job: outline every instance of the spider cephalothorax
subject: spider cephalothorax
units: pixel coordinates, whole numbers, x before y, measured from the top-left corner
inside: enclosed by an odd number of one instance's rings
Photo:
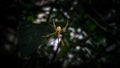
[[[56,29],[55,33],[58,34],[60,34],[61,30],[62,30],[60,26],[59,25]]]

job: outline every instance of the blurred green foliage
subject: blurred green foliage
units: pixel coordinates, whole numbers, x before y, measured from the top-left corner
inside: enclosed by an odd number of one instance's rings
[[[106,34],[104,33],[107,32],[100,27],[102,27],[102,23],[101,25],[99,19],[98,20],[97,18],[97,14],[99,18],[99,14],[97,12],[96,8],[93,8],[92,5],[94,2],[91,0],[87,1],[79,0],[81,1],[76,0],[72,1],[73,0],[59,0],[48,3],[49,4],[45,7],[51,7],[49,11],[48,10],[44,11],[44,10],[40,8],[45,8],[44,5],[44,4],[38,8],[40,9],[35,10],[37,6],[33,3],[32,2],[23,5],[26,9],[25,8],[26,14],[27,12],[28,16],[23,16],[27,18],[26,19],[27,24],[23,23],[24,21],[19,22],[23,24],[19,25],[19,31],[20,49],[20,55],[26,57],[34,53],[34,50],[36,54],[36,52],[42,57],[46,56],[48,59],[47,63],[54,61],[53,63],[57,64],[58,61],[64,65],[60,67],[69,67],[70,67],[82,65],[82,64],[86,66],[86,64],[90,66],[91,67],[103,67],[103,63],[107,62],[107,54],[106,50],[107,42]],[[49,42],[54,42],[54,44],[52,44],[48,43],[50,39],[48,38],[43,38],[40,36],[46,35],[50,33],[54,32],[52,27],[50,27],[52,23],[52,18],[55,18],[56,25],[59,25],[63,27],[65,25],[67,18],[69,22],[69,26],[67,32],[63,33],[63,39],[65,43],[65,46],[61,46],[56,50],[55,51],[53,50],[55,46],[55,40]],[[37,17],[37,14],[45,14],[45,12],[49,12],[49,14],[42,18],[41,16],[41,19]],[[37,19],[39,20],[46,19],[47,22],[42,22],[38,21],[38,24],[33,23],[35,22],[33,21]],[[81,32],[77,32],[78,28],[82,29],[81,30]],[[53,39],[56,39],[56,37],[53,37]],[[95,13],[91,15],[90,13]],[[72,28],[72,30],[68,30],[71,28]],[[94,17],[95,15],[96,17],[95,19]],[[106,28],[106,26],[103,27]],[[27,10],[28,8],[28,11],[26,11]],[[72,39],[70,38],[73,37]]]
[[[120,51],[119,50],[119,43],[118,39],[120,36],[117,36],[119,31],[118,23],[118,18],[120,13],[117,13],[120,11],[115,7],[120,3],[116,2],[120,0],[113,1],[115,0],[105,0],[107,1],[101,0],[34,0],[25,1],[23,0],[19,0],[14,2],[13,4],[16,5],[16,9],[17,7],[19,13],[16,13],[19,15],[15,18],[17,21],[18,25],[17,29],[18,45],[18,50],[17,54],[20,59],[24,60],[23,63],[24,61],[22,68],[46,68],[50,67],[57,68],[70,68],[77,67],[75,68],[83,67],[94,68],[92,67],[98,68],[102,68],[112,66],[114,67],[119,65],[119,60],[120,55],[118,55]],[[57,37],[48,37],[50,38],[41,37],[54,32],[52,25],[52,18],[56,19],[55,20],[55,24],[58,26],[59,25],[62,27],[64,27],[68,19],[69,25],[66,32],[62,33],[63,38],[62,36],[63,41],[66,45],[62,46],[58,43],[59,44],[56,43],[57,39]],[[112,65],[107,65],[110,64]]]

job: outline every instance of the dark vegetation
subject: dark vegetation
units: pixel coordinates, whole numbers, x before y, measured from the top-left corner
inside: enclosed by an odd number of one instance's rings
[[[112,67],[116,68],[120,66],[119,64],[120,62],[120,28],[119,24],[120,12],[120,1],[118,0],[0,0],[0,68],[4,68],[8,67],[15,68],[64,68],[85,68],[83,67],[92,68],[103,68]],[[69,26],[66,32],[62,34],[63,36],[63,40],[65,44],[66,45],[62,46],[59,44],[56,50],[53,50],[55,43],[51,44],[47,41],[51,39],[49,38],[43,38],[42,36],[49,34],[53,32],[53,30],[51,26],[52,24],[51,22],[52,18],[56,18],[56,25],[59,25],[63,27],[66,23],[67,19],[69,22]],[[51,7],[50,10],[45,10],[43,9],[47,7]],[[38,14],[42,14],[41,13],[46,15],[41,17],[39,16],[38,18]],[[51,38],[56,39],[56,36]],[[45,21],[41,20],[45,19]]]

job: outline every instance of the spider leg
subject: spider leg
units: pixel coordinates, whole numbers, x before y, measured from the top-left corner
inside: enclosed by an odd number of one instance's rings
[[[62,45],[64,45],[64,43],[62,39],[61,40]]]
[[[50,37],[54,35],[55,33],[56,32],[49,34],[45,36],[41,36],[44,37]]]
[[[54,19],[52,19],[53,23],[52,21],[53,25],[53,28],[56,32],[56,27]]]
[[[67,24],[65,25],[66,26],[62,28],[62,32],[65,32],[69,24],[68,25],[68,21],[67,19]]]

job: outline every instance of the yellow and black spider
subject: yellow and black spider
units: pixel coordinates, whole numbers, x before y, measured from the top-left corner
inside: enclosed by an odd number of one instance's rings
[[[68,20],[67,23],[65,26],[66,27],[61,28],[60,26],[56,26],[55,23],[54,19],[52,20],[53,22],[52,21],[53,25],[53,28],[55,32],[52,33],[42,37],[50,37],[56,35],[58,38],[58,43],[60,43],[61,41],[62,45],[64,45],[63,41],[61,37],[61,33],[64,32],[66,32],[66,30],[68,26]]]

